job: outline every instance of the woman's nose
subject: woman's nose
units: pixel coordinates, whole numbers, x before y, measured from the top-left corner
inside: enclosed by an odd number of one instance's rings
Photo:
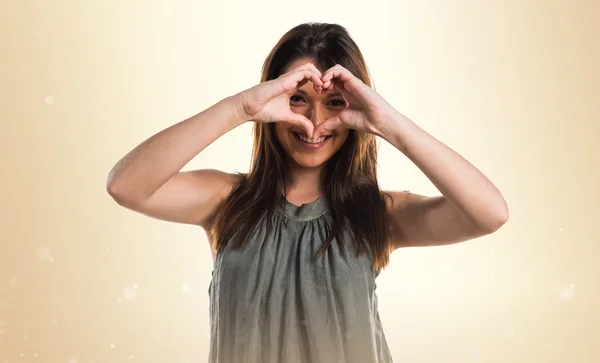
[[[319,106],[315,106],[310,109],[310,113],[308,118],[312,121],[312,123],[316,126],[320,124],[324,121],[324,110],[322,110]]]

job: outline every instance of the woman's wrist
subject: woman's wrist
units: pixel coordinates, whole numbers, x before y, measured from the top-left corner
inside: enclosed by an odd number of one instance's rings
[[[243,91],[237,94],[227,97],[224,101],[230,109],[234,112],[232,121],[235,127],[236,127],[250,121],[252,121],[250,117],[245,110],[244,105],[244,98]]]

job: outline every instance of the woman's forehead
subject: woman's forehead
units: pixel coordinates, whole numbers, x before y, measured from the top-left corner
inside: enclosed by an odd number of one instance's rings
[[[312,63],[319,71],[324,72],[325,70],[324,68],[319,65],[315,59],[308,57],[302,57],[294,60],[288,63],[286,67],[284,68],[284,72],[286,72],[290,71],[290,70],[308,63]]]

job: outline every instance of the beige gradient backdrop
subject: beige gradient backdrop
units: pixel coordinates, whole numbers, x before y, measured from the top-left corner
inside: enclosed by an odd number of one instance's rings
[[[145,138],[257,82],[264,57],[285,31],[304,21],[334,21],[347,27],[365,54],[378,91],[400,111],[473,162],[499,186],[510,204],[511,221],[494,235],[458,245],[395,251],[390,267],[378,278],[379,311],[396,362],[600,363],[600,192],[600,146],[597,141],[600,132],[600,7],[597,1],[347,1],[336,4],[320,1],[281,2],[277,1],[3,1],[0,5],[0,215],[0,362],[120,363],[206,362],[209,342],[208,289],[213,260],[201,229],[154,220],[118,207],[104,190],[107,173],[116,161]],[[251,125],[243,125],[216,142],[186,167],[246,171],[250,161]],[[380,151],[380,176],[383,187],[437,195],[437,191],[401,153],[382,141]]]

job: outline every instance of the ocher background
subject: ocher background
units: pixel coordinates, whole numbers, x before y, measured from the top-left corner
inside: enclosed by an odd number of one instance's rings
[[[121,362],[205,362],[209,353],[208,286],[213,262],[201,229],[154,220],[118,207],[105,191],[106,176],[116,161],[145,138],[214,104],[221,99],[256,84],[264,58],[284,32],[303,21],[337,22],[347,27],[365,54],[378,92],[404,114],[469,159],[497,184],[510,204],[510,222],[492,236],[453,246],[403,250],[393,253],[391,265],[378,279],[380,312],[395,362],[548,362],[591,363],[600,361],[600,249],[599,226],[600,104],[600,6],[597,1],[348,1],[337,3],[318,1],[26,1],[3,2],[0,7],[0,151],[1,155],[0,362],[116,363]],[[186,167],[246,171],[250,162],[251,125],[243,125],[216,142]],[[430,182],[399,152],[383,141],[380,150],[380,179],[383,187],[437,195]]]

